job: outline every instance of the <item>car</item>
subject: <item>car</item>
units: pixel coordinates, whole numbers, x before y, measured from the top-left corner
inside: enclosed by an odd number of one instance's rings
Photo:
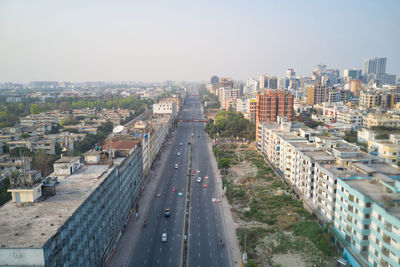
[[[205,176],[204,179],[207,180],[210,178],[207,176]]]
[[[196,180],[197,183],[200,183],[202,180],[201,176],[200,178],[199,176]]]
[[[180,156],[182,154],[179,152],[177,152],[177,156]]]
[[[175,164],[175,169],[178,169],[178,164]]]
[[[179,145],[182,146],[183,144],[181,141]]]
[[[170,217],[171,213],[169,208],[166,208],[164,211],[164,216],[166,217]]]
[[[207,184],[203,184],[203,188],[207,188]]]
[[[182,197],[183,195],[183,193],[182,192],[178,192],[178,197]]]
[[[168,240],[167,233],[162,233],[161,238],[161,242],[167,242]]]

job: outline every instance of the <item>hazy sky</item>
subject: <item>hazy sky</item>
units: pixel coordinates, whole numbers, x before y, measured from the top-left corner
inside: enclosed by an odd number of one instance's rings
[[[400,0],[394,0],[342,0],[311,0],[307,1],[259,0],[222,1],[212,0],[190,1],[158,0],[125,1],[115,0],[104,1],[66,0],[0,0],[0,81],[24,82],[38,80],[78,81],[101,80],[161,81],[166,80],[184,80],[193,81],[208,80],[211,75],[229,76],[236,80],[267,73],[283,76],[286,69],[292,66],[298,74],[308,75],[316,64],[323,63],[332,68],[362,68],[363,59],[379,56],[387,56],[387,73],[400,74]]]

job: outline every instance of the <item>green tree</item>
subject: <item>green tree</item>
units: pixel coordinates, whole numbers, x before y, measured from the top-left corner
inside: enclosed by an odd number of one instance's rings
[[[55,158],[53,156],[49,155],[46,154],[44,150],[40,150],[34,154],[32,158],[32,163],[33,169],[42,171],[41,172],[42,176],[46,176],[50,174],[53,170],[53,164],[55,160]]]
[[[36,104],[32,104],[30,108],[30,113],[32,114],[36,114],[40,113],[40,107]]]
[[[29,133],[24,133],[20,135],[20,138],[25,139],[31,137]]]
[[[16,148],[15,148],[11,150],[10,151],[10,156],[13,157],[20,157],[24,156],[29,157],[31,156],[31,152],[28,148],[24,147],[18,147]]]

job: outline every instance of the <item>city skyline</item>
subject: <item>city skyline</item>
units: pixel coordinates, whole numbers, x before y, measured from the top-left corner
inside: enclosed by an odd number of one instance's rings
[[[155,82],[169,80],[202,81],[214,74],[231,77],[241,80],[267,73],[283,77],[286,69],[293,68],[299,76],[308,76],[315,65],[322,63],[333,69],[363,68],[363,60],[378,57],[387,57],[387,73],[400,74],[400,57],[397,47],[400,37],[394,33],[400,24],[400,20],[396,15],[400,9],[400,2],[387,0],[382,2],[364,1],[321,3],[314,1],[277,3],[270,1],[254,1],[250,4],[237,1],[221,1],[216,3],[209,1],[190,3],[175,1],[153,3],[118,1],[112,4],[102,1],[81,3],[77,1],[60,2],[40,1],[33,3],[26,1],[3,1],[0,5],[0,35],[7,41],[0,44],[0,82],[59,81],[132,81]],[[376,37],[378,32],[384,39]]]

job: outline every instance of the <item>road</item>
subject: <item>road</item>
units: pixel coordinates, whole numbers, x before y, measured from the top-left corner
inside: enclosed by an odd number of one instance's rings
[[[222,219],[219,205],[222,204],[212,202],[212,198],[221,198],[216,187],[216,183],[209,157],[205,128],[205,125],[200,123],[194,123],[194,144],[192,162],[192,169],[196,171],[196,175],[192,178],[190,192],[189,238],[188,253],[188,266],[193,267],[217,267],[230,266],[230,259],[226,241],[224,225]],[[194,103],[192,108],[194,119],[203,119],[203,115],[200,108],[200,97],[192,97]],[[196,182],[196,177],[201,177],[203,182],[199,183]],[[224,248],[219,245],[220,240],[223,240]],[[205,183],[208,188],[202,188]],[[206,175],[209,179],[205,179]]]
[[[167,157],[166,163],[162,166],[162,174],[156,192],[162,194],[160,198],[153,197],[146,215],[147,226],[140,229],[140,235],[128,266],[181,266],[183,257],[186,203],[188,197],[187,190],[190,190],[187,262],[187,266],[230,266],[229,250],[218,245],[221,238],[226,245],[224,230],[220,210],[217,203],[211,203],[211,197],[217,197],[217,192],[211,165],[208,159],[208,148],[204,129],[205,125],[200,123],[180,122],[171,141],[172,148],[169,153],[164,154],[160,157]],[[186,120],[195,119],[201,119],[203,116],[200,109],[200,100],[198,96],[189,96],[186,105],[181,113],[181,118]],[[196,183],[197,174],[191,177],[190,188],[188,189],[190,154],[191,145],[187,143],[193,141],[192,169],[200,171],[200,177],[209,176],[209,179],[200,183]],[[168,242],[161,243],[161,233],[168,233]],[[163,216],[164,208],[169,208],[172,215],[168,218]],[[207,188],[202,187],[203,182],[207,184]],[[178,192],[183,193],[182,197],[178,197]],[[177,162],[178,169],[173,168]],[[176,152],[182,153],[179,157]],[[172,189],[176,187],[176,193]]]

